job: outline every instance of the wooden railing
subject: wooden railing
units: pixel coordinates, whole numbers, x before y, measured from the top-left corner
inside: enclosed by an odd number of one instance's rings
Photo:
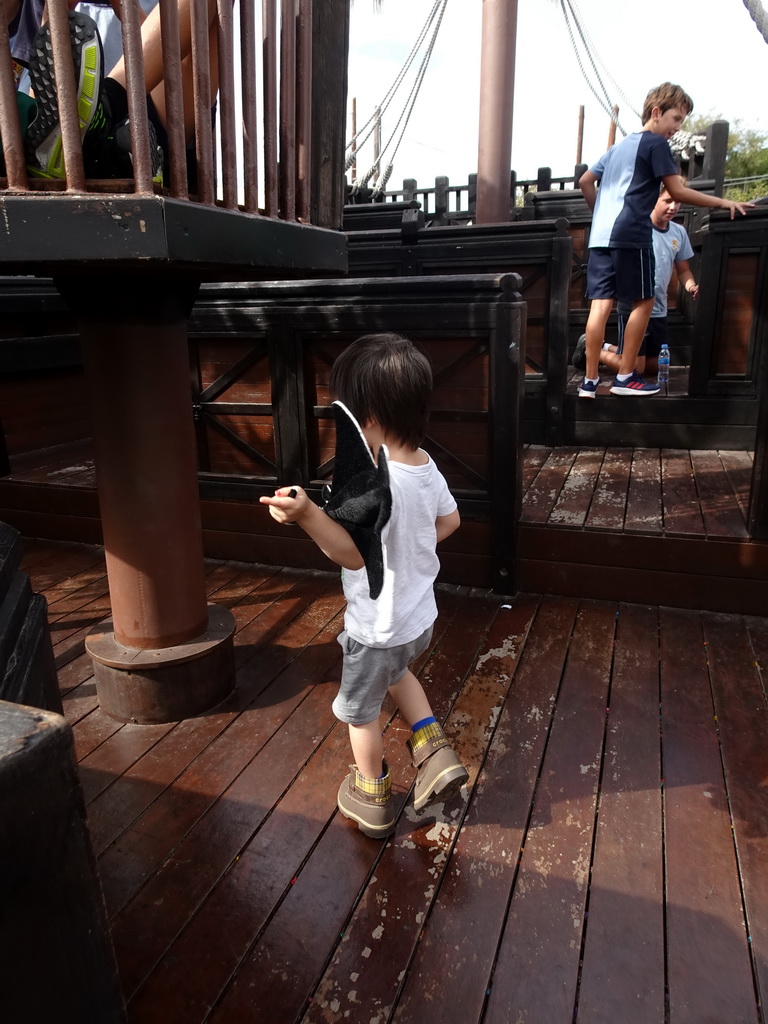
[[[466,183],[451,185],[447,176],[436,177],[434,186],[419,187],[416,179],[405,179],[401,189],[390,190],[377,195],[373,188],[353,188],[348,190],[348,203],[356,204],[377,201],[389,203],[417,201],[427,219],[436,224],[465,223],[474,220],[476,211],[477,174],[470,174]],[[515,170],[510,172],[510,220],[514,219],[514,209],[523,203],[528,192],[572,189],[578,187],[578,181],[587,165],[577,165],[571,175],[553,177],[550,167],[540,167],[536,178],[518,179]]]
[[[293,221],[340,227],[343,179],[339,172],[337,185],[319,180],[317,165],[313,179],[313,156],[319,132],[324,136],[324,164],[334,164],[333,155],[338,149],[339,166],[343,155],[344,85],[336,71],[346,58],[345,22],[350,0],[287,0],[222,0],[159,0],[167,129],[167,165],[170,170],[162,192],[170,197]],[[162,190],[153,182],[143,54],[149,20],[142,25],[138,0],[120,0],[134,180],[92,181],[84,170],[66,0],[48,0],[48,6],[66,178],[57,182],[28,175],[11,64],[7,25],[0,19],[0,132],[7,177],[0,179],[0,191],[130,192],[144,196]],[[189,83],[183,81],[185,57],[193,63],[194,139],[185,137],[183,102],[191,94]],[[191,150],[197,162],[196,192],[190,195],[186,157]],[[186,30],[191,36],[191,54],[185,54],[179,47]],[[209,53],[209,38],[218,40],[217,53]],[[313,51],[320,55],[313,66]]]

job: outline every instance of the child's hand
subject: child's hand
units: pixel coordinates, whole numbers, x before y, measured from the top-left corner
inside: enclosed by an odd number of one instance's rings
[[[691,287],[687,289],[688,294],[694,299],[696,299],[698,294],[699,289],[699,285],[694,283]]]
[[[273,497],[265,496],[260,497],[260,503],[269,506],[269,512],[273,519],[283,525],[289,525],[298,521],[306,511],[311,502],[304,489],[299,486],[278,488]]]
[[[730,218],[733,220],[737,211],[741,214],[745,216],[747,209],[755,208],[755,204],[751,202],[740,202],[724,199],[722,201],[722,208],[730,210]]]

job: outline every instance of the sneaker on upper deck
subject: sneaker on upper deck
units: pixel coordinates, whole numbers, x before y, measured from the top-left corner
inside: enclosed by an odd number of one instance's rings
[[[582,334],[578,339],[571,361],[572,365],[577,369],[584,372],[586,368],[586,334]]]
[[[610,391],[612,394],[621,395],[634,395],[647,396],[657,394],[660,390],[659,385],[650,383],[645,380],[643,376],[636,371],[633,371],[629,378],[623,381],[616,377]]]
[[[578,397],[595,399],[599,385],[599,381],[593,381],[585,378],[579,387],[578,392]]]
[[[29,174],[33,176],[48,178],[65,178],[65,173],[58,105],[58,93],[54,70],[50,23],[46,22],[36,33],[29,63],[30,80],[35,93],[36,115],[26,132],[25,148]],[[100,38],[94,20],[81,12],[69,11],[68,16],[77,91],[77,107],[82,139],[91,125],[99,107],[103,72],[103,56]]]

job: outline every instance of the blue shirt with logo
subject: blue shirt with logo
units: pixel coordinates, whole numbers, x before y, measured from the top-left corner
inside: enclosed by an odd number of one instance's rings
[[[590,170],[600,180],[590,234],[589,248],[652,248],[652,226],[650,215],[658,199],[660,184],[664,177],[679,173],[666,138],[649,131],[642,131],[628,136],[609,150]]]

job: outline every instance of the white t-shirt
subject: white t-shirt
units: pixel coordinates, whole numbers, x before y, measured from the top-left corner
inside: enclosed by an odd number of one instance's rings
[[[395,647],[416,639],[433,623],[437,615],[433,586],[439,569],[439,562],[436,552],[435,518],[451,514],[457,506],[444,478],[429,456],[425,465],[414,466],[392,461],[388,462],[392,497],[392,514],[382,533],[384,576],[382,591],[376,601],[370,598],[366,569],[342,571],[343,586],[347,604],[344,627],[351,638],[369,647]]]

